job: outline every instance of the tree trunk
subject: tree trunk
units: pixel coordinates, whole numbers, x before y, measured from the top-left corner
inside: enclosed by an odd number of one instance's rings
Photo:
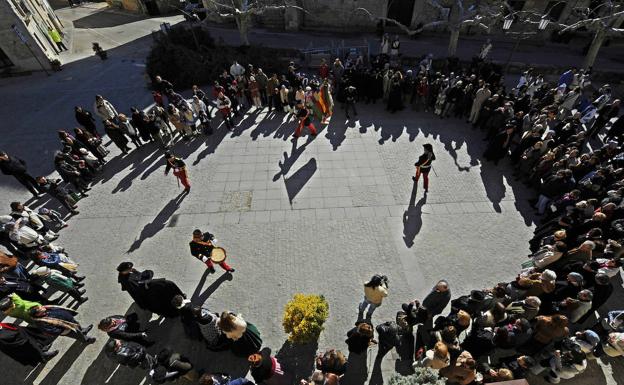
[[[239,32],[241,44],[243,46],[249,46],[250,44],[248,39],[249,25],[249,18],[248,18],[244,16],[240,16],[235,18],[236,22]]]
[[[603,44],[606,36],[606,30],[604,27],[600,27],[595,34],[584,61],[584,68],[586,69],[593,66],[599,51]]]
[[[459,28],[451,28],[450,31],[450,39],[448,49],[448,56],[455,56],[456,54],[457,48],[460,32]]]

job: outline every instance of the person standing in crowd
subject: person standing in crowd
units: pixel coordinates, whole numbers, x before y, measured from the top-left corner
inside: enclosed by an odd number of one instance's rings
[[[36,179],[38,186],[40,190],[48,193],[57,200],[73,215],[79,214],[79,211],[75,210],[77,209],[76,201],[69,190],[65,187],[61,185],[61,179],[51,180],[41,176]]]
[[[128,146],[128,140],[124,134],[123,130],[121,129],[119,125],[115,124],[112,120],[106,119],[103,123],[105,128],[105,132],[113,142],[121,151],[125,155],[132,150]]]
[[[94,325],[90,325],[84,328],[73,317],[78,313],[73,310],[56,306],[36,306],[29,310],[29,312],[31,318],[30,323],[36,326],[51,336],[66,336],[77,340],[86,344],[90,344],[95,342],[97,338],[88,336],[88,334]]]
[[[164,317],[175,317],[179,315],[179,310],[172,305],[172,299],[177,295],[185,296],[179,288],[174,282],[161,278],[157,279],[153,278],[154,272],[150,270],[146,270],[142,272],[135,270],[131,262],[123,262],[117,267],[118,275],[118,281],[121,285],[122,291],[127,291],[139,307],[157,314]]]
[[[125,114],[119,114],[118,118],[120,127],[123,134],[127,135],[132,141],[136,148],[138,148],[143,145],[139,136],[139,133],[135,127],[130,122]]]
[[[139,367],[146,370],[152,368],[156,363],[156,359],[153,355],[149,354],[144,346],[138,343],[129,341],[124,341],[117,339],[110,339],[106,344],[104,348],[105,355],[118,364],[134,368]]]
[[[364,285],[364,299],[360,303],[358,309],[358,320],[369,320],[370,322],[373,313],[377,307],[381,306],[383,300],[388,294],[388,277],[376,274],[368,281]],[[363,319],[364,311],[367,310],[365,319],[364,317]]]
[[[165,163],[166,167],[164,172],[166,176],[173,168],[173,174],[177,179],[184,187],[184,193],[190,193],[191,186],[187,171],[185,162],[182,159],[175,156],[169,152],[165,152]]]
[[[425,192],[428,192],[429,182],[429,173],[432,167],[432,163],[436,158],[431,144],[428,143],[423,145],[424,153],[420,156],[418,160],[415,164],[416,170],[416,176],[412,177],[413,181],[417,184],[419,179],[422,174],[423,178],[423,185]]]
[[[296,115],[299,120],[299,122],[294,134],[294,138],[300,137],[303,129],[308,128],[312,136],[316,136],[317,132],[316,128],[312,122],[311,123],[310,112],[305,106],[303,101],[299,99],[296,109]]]
[[[41,193],[39,186],[36,181],[27,171],[26,162],[21,159],[14,156],[9,156],[6,152],[0,151],[0,171],[5,175],[13,176],[16,180],[29,190],[35,198],[38,198]]]
[[[45,363],[60,353],[56,350],[50,351],[51,343],[51,339],[40,330],[31,326],[24,327],[14,324],[4,323],[0,323],[0,352],[1,352],[22,365],[34,367],[41,363]]]
[[[220,92],[217,97],[216,105],[217,103],[217,108],[221,114],[223,121],[225,125],[228,130],[232,131],[234,127],[234,123],[232,119],[232,103],[229,97],[222,92]],[[270,105],[269,110],[270,112]]]
[[[86,302],[89,298],[82,295],[87,291],[81,288],[85,285],[84,284],[76,281],[70,277],[63,276],[59,271],[53,270],[47,267],[37,267],[32,273],[33,278],[34,276],[34,281],[40,284],[45,283],[50,287],[61,292],[66,293],[80,304]]]
[[[84,109],[80,106],[75,106],[75,116],[76,120],[80,125],[92,135],[97,138],[101,137],[100,136],[96,128],[95,120],[92,115],[89,111]]]
[[[119,114],[113,105],[109,101],[105,99],[100,95],[95,95],[94,110],[99,117],[100,117],[103,122],[107,120],[116,121]]]
[[[192,235],[192,239],[189,243],[191,255],[192,255],[204,263],[205,263],[210,273],[214,273],[215,271],[213,262],[211,259],[211,255],[215,246],[213,242],[215,241],[214,237],[210,232],[203,233],[200,229],[195,229]],[[226,263],[225,258],[222,261],[218,262],[219,266],[227,272],[232,273],[236,271]]]
[[[48,28],[48,34],[53,42],[54,42],[59,53],[63,51],[67,51],[68,49],[63,42],[63,39],[61,35],[55,28],[49,27]]]
[[[136,313],[132,313],[126,316],[116,315],[107,317],[101,320],[98,325],[98,329],[106,333],[109,338],[138,343],[144,346],[148,347],[154,344],[155,342],[149,339],[147,332],[142,330],[138,322],[138,317]]]
[[[345,106],[344,107],[346,116],[349,121],[350,119],[349,110],[353,111],[354,116],[357,116],[357,112],[355,104],[357,97],[357,90],[354,86],[350,85],[344,89]]]

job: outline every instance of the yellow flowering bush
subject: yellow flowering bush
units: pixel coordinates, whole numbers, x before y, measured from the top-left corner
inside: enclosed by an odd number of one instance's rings
[[[282,324],[286,333],[289,333],[288,340],[293,343],[306,343],[316,341],[323,329],[323,323],[327,320],[329,313],[329,306],[323,295],[309,295],[298,293],[285,305],[283,320]]]

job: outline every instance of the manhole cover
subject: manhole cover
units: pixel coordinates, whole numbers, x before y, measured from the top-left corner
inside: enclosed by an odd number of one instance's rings
[[[251,208],[253,191],[232,191],[230,192],[225,192],[222,199],[220,209],[221,212],[244,211],[249,211]]]

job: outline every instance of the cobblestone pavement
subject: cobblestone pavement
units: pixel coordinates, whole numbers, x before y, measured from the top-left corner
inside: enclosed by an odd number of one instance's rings
[[[525,254],[532,231],[532,214],[525,201],[531,194],[509,178],[509,164],[481,164],[479,159],[484,147],[480,134],[456,119],[442,120],[409,110],[394,114],[384,112],[381,105],[359,105],[359,122],[347,124],[339,108],[329,125],[312,141],[307,136],[294,143],[289,140],[295,124],[283,115],[251,112],[243,117],[233,133],[218,129],[214,135],[176,144],[173,151],[184,158],[190,169],[192,193],[183,198],[173,176],[165,176],[162,152],[149,144],[123,157],[111,145],[112,157],[88,198],[80,202],[80,215],[72,218],[58,241],[80,262],[90,300],[79,308],[83,324],[95,323],[104,316],[134,311],[130,297],[118,289],[115,267],[125,259],[175,281],[190,296],[217,311],[232,309],[257,325],[266,345],[303,374],[309,367],[314,350],[335,347],[346,351],[345,334],[355,320],[363,282],[378,271],[390,278],[390,295],[373,316],[375,324],[392,319],[403,301],[423,297],[440,277],[450,281],[454,295],[513,279]],[[56,130],[73,125],[72,107],[80,103],[90,107],[93,93],[101,93],[126,112],[132,104],[145,105],[149,100],[140,68],[134,60],[145,54],[145,40],[117,48],[105,64],[88,57],[74,63],[48,79],[38,74],[30,78],[2,80],[0,115],[7,118],[1,129],[3,148],[27,160],[35,175],[51,172],[51,149],[57,148]],[[83,385],[109,384],[132,385],[145,383],[143,371],[116,367],[103,355],[104,335],[94,331],[99,341],[87,347],[63,338],[54,343],[62,353],[43,367],[30,371],[0,357],[0,368],[7,369],[8,384]],[[280,322],[284,305],[297,292],[324,294],[330,304],[330,317],[317,346],[294,349],[288,346]],[[189,355],[200,368],[227,370],[232,373],[244,373],[245,363],[227,355],[217,355],[183,339],[179,321],[151,319],[142,314],[161,346],[168,345]],[[189,233],[197,227],[215,233],[236,271],[232,277],[226,274],[207,275],[203,265],[188,254]],[[433,144],[437,157],[428,196],[413,188],[413,164],[426,142]],[[567,384],[615,384],[614,378],[623,378],[620,365],[591,365],[587,374]],[[10,179],[2,176],[0,207],[7,208],[10,201],[29,199],[26,193]],[[395,370],[396,352],[388,353],[381,366],[385,379]],[[352,363],[367,364],[370,374],[375,351],[364,357],[352,357]]]

